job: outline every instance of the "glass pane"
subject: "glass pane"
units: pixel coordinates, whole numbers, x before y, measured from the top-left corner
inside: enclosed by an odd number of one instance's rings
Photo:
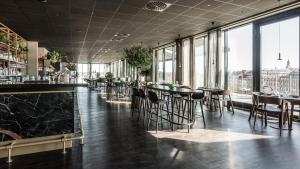
[[[264,86],[268,86],[272,88],[274,93],[283,94],[299,95],[299,17],[290,19],[262,26],[261,29],[261,77],[260,81],[261,91]]]
[[[166,48],[165,51],[165,82],[168,83],[173,83],[173,47],[168,47],[170,48]]]
[[[190,40],[184,40],[183,43],[183,85],[185,85],[189,86],[190,84]]]
[[[232,91],[232,95],[237,97],[239,97],[235,99],[241,99],[245,97],[248,99],[251,97],[253,87],[252,64],[252,33],[252,28],[253,30],[252,24],[234,29],[228,31],[228,42],[226,51],[228,55],[228,89]]]
[[[194,68],[195,66],[194,81],[194,88],[203,87],[204,85],[204,72],[205,60],[204,62],[205,54],[205,38],[198,38],[194,40],[194,45],[195,59]]]
[[[163,50],[161,49],[162,50],[158,50],[157,53],[157,63],[158,63],[157,67],[158,65],[157,70],[157,82],[162,83],[164,79],[163,78],[164,69],[163,62]]]
[[[217,49],[216,51],[217,39],[217,34],[216,32],[212,32],[209,37],[209,44],[210,42],[209,48],[210,58],[209,56],[210,61],[209,59],[210,67],[210,72],[209,79],[210,79],[209,83],[208,83],[210,87],[216,87],[216,55]]]

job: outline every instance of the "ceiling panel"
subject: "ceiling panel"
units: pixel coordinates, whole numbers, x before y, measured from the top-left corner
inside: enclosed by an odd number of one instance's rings
[[[113,61],[122,57],[123,48],[142,43],[144,46],[151,47],[170,42],[177,38],[179,34],[183,36],[202,32],[214,26],[228,23],[288,3],[294,2],[297,0],[282,0],[279,5],[278,0],[160,0],[171,4],[171,6],[162,12],[156,12],[144,9],[145,5],[149,0],[50,0],[46,3],[42,3],[37,0],[0,0],[0,22],[2,22],[29,40],[37,40],[41,46],[45,46],[49,49],[59,49],[68,54],[71,60],[82,62],[92,62],[103,63]],[[111,41],[116,33],[130,34],[130,36],[122,41]],[[104,48],[109,52],[102,52]],[[215,21],[214,25],[210,24]]]

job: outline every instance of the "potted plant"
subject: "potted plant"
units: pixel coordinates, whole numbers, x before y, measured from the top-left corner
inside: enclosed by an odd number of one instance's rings
[[[51,51],[47,53],[46,58],[55,62],[59,61],[61,58],[61,53],[60,52],[55,50],[51,50]]]
[[[107,72],[105,75],[105,77],[108,82],[112,82],[113,76],[113,75],[111,72]]]
[[[174,84],[170,83],[167,84],[167,85],[172,92],[174,89]]]
[[[8,44],[8,41],[7,34],[3,32],[0,32],[0,42],[7,44]]]
[[[129,64],[133,66],[137,67],[137,79],[135,80],[139,81],[139,78],[142,71],[146,71],[150,69],[151,69],[152,63],[152,50],[149,48],[144,48],[140,45],[136,46],[132,46],[131,48],[125,48],[124,51],[124,56]]]

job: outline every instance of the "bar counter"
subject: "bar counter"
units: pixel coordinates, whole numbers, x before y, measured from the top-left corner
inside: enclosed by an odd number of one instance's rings
[[[15,141],[16,143],[21,142],[24,140],[49,137],[62,136],[70,138],[75,137],[82,136],[83,133],[81,128],[80,117],[77,102],[77,94],[76,90],[79,84],[39,84],[35,83],[29,84],[6,84],[0,85],[0,136],[0,143]]]

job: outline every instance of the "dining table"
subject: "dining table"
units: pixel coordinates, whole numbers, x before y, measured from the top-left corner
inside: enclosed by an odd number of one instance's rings
[[[170,96],[171,102],[171,121],[168,121],[171,123],[172,131],[174,131],[174,125],[187,125],[188,127],[188,133],[190,130],[191,125],[193,125],[193,119],[191,119],[195,117],[191,117],[192,112],[191,103],[191,95],[195,93],[199,93],[199,90],[190,89],[186,88],[178,87],[175,86],[174,88],[170,89],[170,87],[165,85],[148,85],[147,87],[148,91],[149,89],[161,92],[166,92],[170,93],[171,97]],[[186,119],[187,121],[187,123],[181,122],[183,123],[177,122],[175,122],[175,116],[177,116],[177,118],[186,118],[181,116],[180,117],[179,113],[176,114],[174,110],[174,95],[176,94],[183,94],[187,96],[188,96],[188,115]]]

